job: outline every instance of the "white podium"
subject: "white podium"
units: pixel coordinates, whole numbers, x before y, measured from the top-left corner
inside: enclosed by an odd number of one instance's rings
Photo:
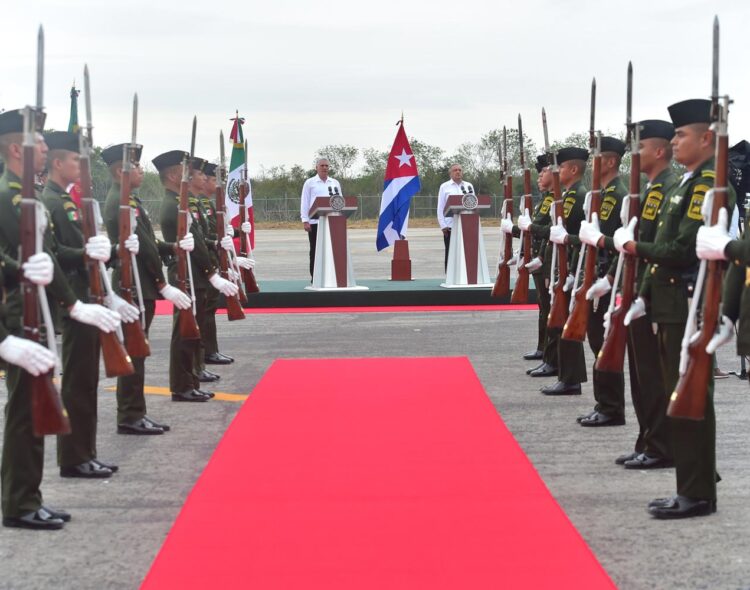
[[[454,220],[452,226],[445,282],[440,285],[445,288],[491,288],[495,285],[490,278],[480,221],[479,210],[490,208],[490,197],[485,195],[464,194],[462,195],[450,195],[447,200],[444,211],[445,216],[452,216]]]
[[[368,290],[368,287],[356,286],[348,243],[346,220],[349,216],[358,209],[357,197],[345,197],[336,195],[328,197],[315,197],[309,215],[310,219],[318,219],[318,226],[312,285],[304,287],[308,290],[320,291],[335,290]]]

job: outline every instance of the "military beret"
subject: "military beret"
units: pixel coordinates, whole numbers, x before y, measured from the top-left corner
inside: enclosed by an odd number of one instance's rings
[[[188,153],[181,150],[172,150],[161,154],[154,158],[152,162],[156,169],[160,172],[172,166],[181,164],[184,157],[189,157]]]
[[[216,175],[216,171],[217,165],[212,163],[207,162],[204,166],[203,171],[207,176],[211,177],[215,177]]]
[[[668,107],[669,113],[675,128],[697,123],[711,123],[711,101],[707,99],[689,99],[674,104]]]
[[[12,133],[23,133],[23,110],[19,109],[15,110],[7,111],[0,113],[0,135]]]
[[[567,147],[560,149],[557,153],[557,163],[561,164],[567,161],[574,160],[580,160],[587,161],[589,157],[589,152],[587,149],[575,147]]]
[[[193,157],[192,160],[192,169],[194,170],[203,172],[204,168],[207,163],[205,159],[197,157]]]
[[[112,145],[102,150],[101,155],[102,158],[107,165],[111,165],[115,163],[123,160],[123,150],[125,146],[130,145],[125,143],[119,143],[121,144]],[[136,144],[135,153],[136,162],[140,161],[143,146],[139,144]]]
[[[644,120],[637,123],[640,127],[639,135],[640,139],[660,138],[670,140],[674,137],[675,132],[674,125],[668,121],[660,120]]]
[[[58,131],[44,134],[44,138],[49,150],[63,150],[80,153],[80,140],[78,134],[65,131]]]
[[[623,156],[625,152],[625,143],[619,139],[614,137],[608,136],[603,136],[601,139],[601,152],[612,152],[616,153],[621,156]]]
[[[543,169],[549,165],[549,162],[547,154],[543,154],[536,157],[536,161],[535,166],[537,172],[541,172]]]

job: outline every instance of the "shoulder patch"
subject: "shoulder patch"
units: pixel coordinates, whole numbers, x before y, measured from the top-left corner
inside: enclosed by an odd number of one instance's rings
[[[654,185],[647,195],[641,216],[643,219],[651,221],[655,220],[664,198],[664,194],[657,189],[662,187],[660,185]]]
[[[17,190],[22,190],[22,184],[14,181],[10,181],[8,184],[10,188]]]
[[[67,211],[68,210],[77,210],[78,208],[75,202],[66,200],[63,204],[63,208]]]
[[[18,195],[14,195],[12,199],[12,204],[17,207],[19,206],[22,199],[22,195],[20,194],[16,194]]]
[[[575,196],[567,196],[564,201],[563,206],[563,214],[565,219],[568,218],[576,202]]]
[[[687,217],[694,220],[700,221],[704,220],[701,214],[701,210],[705,195],[705,191],[709,188],[704,185],[696,186],[688,206]],[[704,190],[697,190],[700,188]]]
[[[132,208],[136,208],[137,210],[138,204],[135,199],[131,197],[129,200],[129,206]]]
[[[545,215],[549,213],[551,206],[554,201],[554,195],[549,195],[545,197],[540,206],[539,213]]]
[[[600,207],[599,217],[601,221],[607,221],[617,204],[617,199],[613,197],[608,194],[603,200]],[[614,186],[612,190],[614,191]]]
[[[715,171],[709,170],[705,170],[701,172],[701,177],[715,179],[716,173],[715,175]]]

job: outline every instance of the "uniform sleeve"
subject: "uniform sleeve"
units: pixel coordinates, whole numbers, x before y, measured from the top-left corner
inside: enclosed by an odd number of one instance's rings
[[[439,225],[441,229],[447,228],[449,226],[447,221],[443,213],[445,205],[447,198],[447,190],[441,185],[439,192],[437,206],[437,218]]]
[[[204,275],[208,277],[216,273],[217,270],[212,261],[200,224],[196,223],[191,223],[190,230],[194,237],[195,241],[195,248],[191,254],[191,260]]]
[[[104,221],[110,241],[114,244],[119,241],[119,195],[111,188],[106,199],[103,213]]]
[[[61,267],[65,270],[72,270],[84,268],[85,264],[85,260],[84,255],[85,251],[83,248],[66,245],[62,233],[62,228],[70,223],[64,210],[61,202],[53,202],[49,199],[44,202],[50,214],[53,226],[51,249],[55,252],[56,257]]]
[[[724,280],[722,296],[722,314],[728,317],[736,323],[740,315],[740,308],[741,298],[746,279],[746,275],[748,268],[745,264],[730,264]],[[742,240],[749,242],[750,240]]]
[[[137,222],[136,227],[136,234],[139,240],[139,250],[136,258],[140,266],[146,271],[157,286],[162,285],[166,282],[163,272],[162,262],[157,244],[141,222]]]
[[[310,207],[310,184],[306,181],[303,185],[300,201],[300,217],[302,222],[306,223],[310,221],[309,215]]]

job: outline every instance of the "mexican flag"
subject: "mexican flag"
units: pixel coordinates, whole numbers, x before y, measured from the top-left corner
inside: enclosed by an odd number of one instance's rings
[[[255,232],[251,185],[247,176],[246,159],[246,144],[242,127],[245,121],[237,115],[232,119],[233,125],[229,136],[232,143],[232,150],[229,167],[226,189],[226,207],[227,217],[233,226],[239,226],[240,220],[240,206],[246,207],[247,219],[253,226],[250,236],[251,247],[255,249]],[[240,204],[240,185],[247,180],[248,192],[244,204]]]

